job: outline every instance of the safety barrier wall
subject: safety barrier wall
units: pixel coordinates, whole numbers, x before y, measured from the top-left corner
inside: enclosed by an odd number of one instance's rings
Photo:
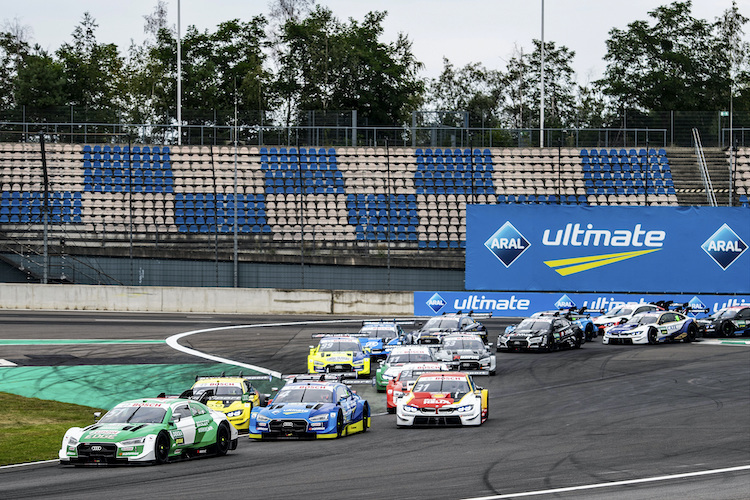
[[[380,315],[397,316],[413,314],[413,292],[369,292],[342,290],[302,290],[165,287],[134,287],[78,285],[0,284],[0,309],[38,310],[67,310],[164,312],[271,314],[323,314]]]

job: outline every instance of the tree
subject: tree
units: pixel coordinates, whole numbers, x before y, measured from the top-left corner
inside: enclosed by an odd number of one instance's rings
[[[23,26],[16,20],[14,23],[6,22],[0,35],[0,107],[6,108],[15,104],[14,93],[15,82],[18,80],[18,71],[22,64],[23,58],[30,53],[28,38],[29,28]]]
[[[629,24],[626,30],[610,29],[605,58],[608,62],[604,78],[597,82],[605,94],[611,96],[620,109],[631,108],[656,111],[681,110],[708,110],[722,108],[729,85],[729,63],[726,55],[717,50],[717,40],[713,31],[715,26],[704,20],[694,18],[690,13],[691,0],[660,6],[649,12],[652,22],[638,20]]]
[[[456,70],[449,60],[444,58],[443,63],[444,67],[440,76],[430,82],[427,101],[438,111],[452,111],[468,113],[468,126],[473,127],[495,127],[500,125],[504,90],[501,72],[494,70],[489,70],[479,63],[470,63]],[[443,121],[444,124],[459,127],[465,126],[462,114],[454,113],[448,116],[454,118],[452,122]]]
[[[541,41],[534,39],[533,43],[535,49],[530,55],[520,50],[508,61],[508,70],[504,77],[507,98],[504,108],[513,128],[534,128],[539,126],[540,118],[539,114],[541,70],[539,61],[541,61]],[[575,107],[577,88],[574,78],[574,72],[571,66],[575,53],[564,46],[557,47],[555,42],[545,42],[545,128],[556,128],[572,126],[576,123],[576,111]]]
[[[351,19],[347,25],[337,20],[329,9],[318,6],[308,17],[299,22],[290,19],[285,25],[281,40],[288,48],[281,62],[276,85],[277,92],[288,102],[295,102],[300,110],[357,110],[359,118],[366,123],[376,125],[402,123],[408,119],[408,115],[421,101],[425,84],[417,77],[422,64],[416,60],[411,49],[412,45],[405,35],[399,34],[395,42],[387,44],[378,41],[383,32],[382,25],[386,12],[369,12],[361,23]]]
[[[64,69],[62,65],[44,52],[37,45],[37,54],[31,54],[24,56],[23,63],[19,68],[14,87],[15,100],[17,104],[39,110],[63,106],[66,104],[65,81]]]
[[[750,43],[742,41],[743,27],[749,19],[739,13],[736,1],[732,2],[732,7],[724,11],[723,15],[717,19],[716,24],[717,42],[714,49],[720,57],[726,58],[726,64],[730,81],[729,99],[733,101],[733,107],[745,111],[750,111]]]
[[[69,105],[85,107],[107,112],[106,116],[114,120],[119,106],[122,102],[120,97],[123,93],[122,76],[123,60],[119,54],[117,46],[113,44],[100,44],[96,42],[95,32],[98,25],[87,11],[78,27],[74,28],[72,44],[65,43],[58,49],[57,54],[63,66],[66,82],[65,89]]]

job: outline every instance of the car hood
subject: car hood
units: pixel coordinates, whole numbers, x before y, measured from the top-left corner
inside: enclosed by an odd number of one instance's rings
[[[136,438],[152,434],[156,434],[161,430],[166,428],[166,424],[153,424],[108,423],[104,424],[95,424],[85,429],[79,439],[82,442],[118,442],[123,440]]]
[[[442,351],[442,356],[448,359],[454,359],[458,358],[465,359],[480,359],[484,357],[488,356],[488,352],[484,350],[462,349],[456,350],[446,350]]]
[[[607,332],[612,335],[617,335],[632,334],[639,333],[649,325],[644,325],[632,324],[634,325],[626,324],[611,327]]]
[[[448,393],[415,392],[411,394],[411,398],[408,402],[409,405],[424,408],[438,408],[455,404],[461,400],[456,400]]]
[[[542,336],[548,332],[545,330],[533,330],[521,329],[517,329],[509,333],[513,336],[531,337]]]
[[[273,418],[281,418],[298,416],[303,417],[320,413],[325,413],[333,410],[335,406],[334,403],[316,402],[314,403],[284,403],[276,404],[260,409],[260,412],[266,416]]]

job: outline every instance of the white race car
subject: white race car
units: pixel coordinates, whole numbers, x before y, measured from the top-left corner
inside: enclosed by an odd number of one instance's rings
[[[460,372],[434,372],[421,375],[415,382],[409,394],[397,400],[396,407],[397,427],[414,426],[478,426],[485,422],[488,417],[488,390],[476,386],[471,376]]]
[[[602,335],[606,330],[612,326],[624,323],[637,314],[644,312],[661,310],[661,308],[653,304],[639,303],[632,302],[614,308],[597,317],[593,317],[592,321],[598,330],[598,335]]]
[[[603,344],[654,344],[681,340],[685,342],[692,342],[698,334],[698,327],[693,319],[675,311],[652,311],[638,314],[634,316],[624,324],[613,326],[606,330],[603,339]]]

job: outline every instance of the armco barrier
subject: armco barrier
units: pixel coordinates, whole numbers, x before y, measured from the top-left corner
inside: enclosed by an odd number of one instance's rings
[[[112,286],[19,284],[0,284],[0,309],[39,310],[80,310],[103,311],[233,313],[256,314],[334,314],[403,316],[413,314],[413,292],[381,292],[334,290],[232,289],[227,288],[149,287],[130,287]]]

